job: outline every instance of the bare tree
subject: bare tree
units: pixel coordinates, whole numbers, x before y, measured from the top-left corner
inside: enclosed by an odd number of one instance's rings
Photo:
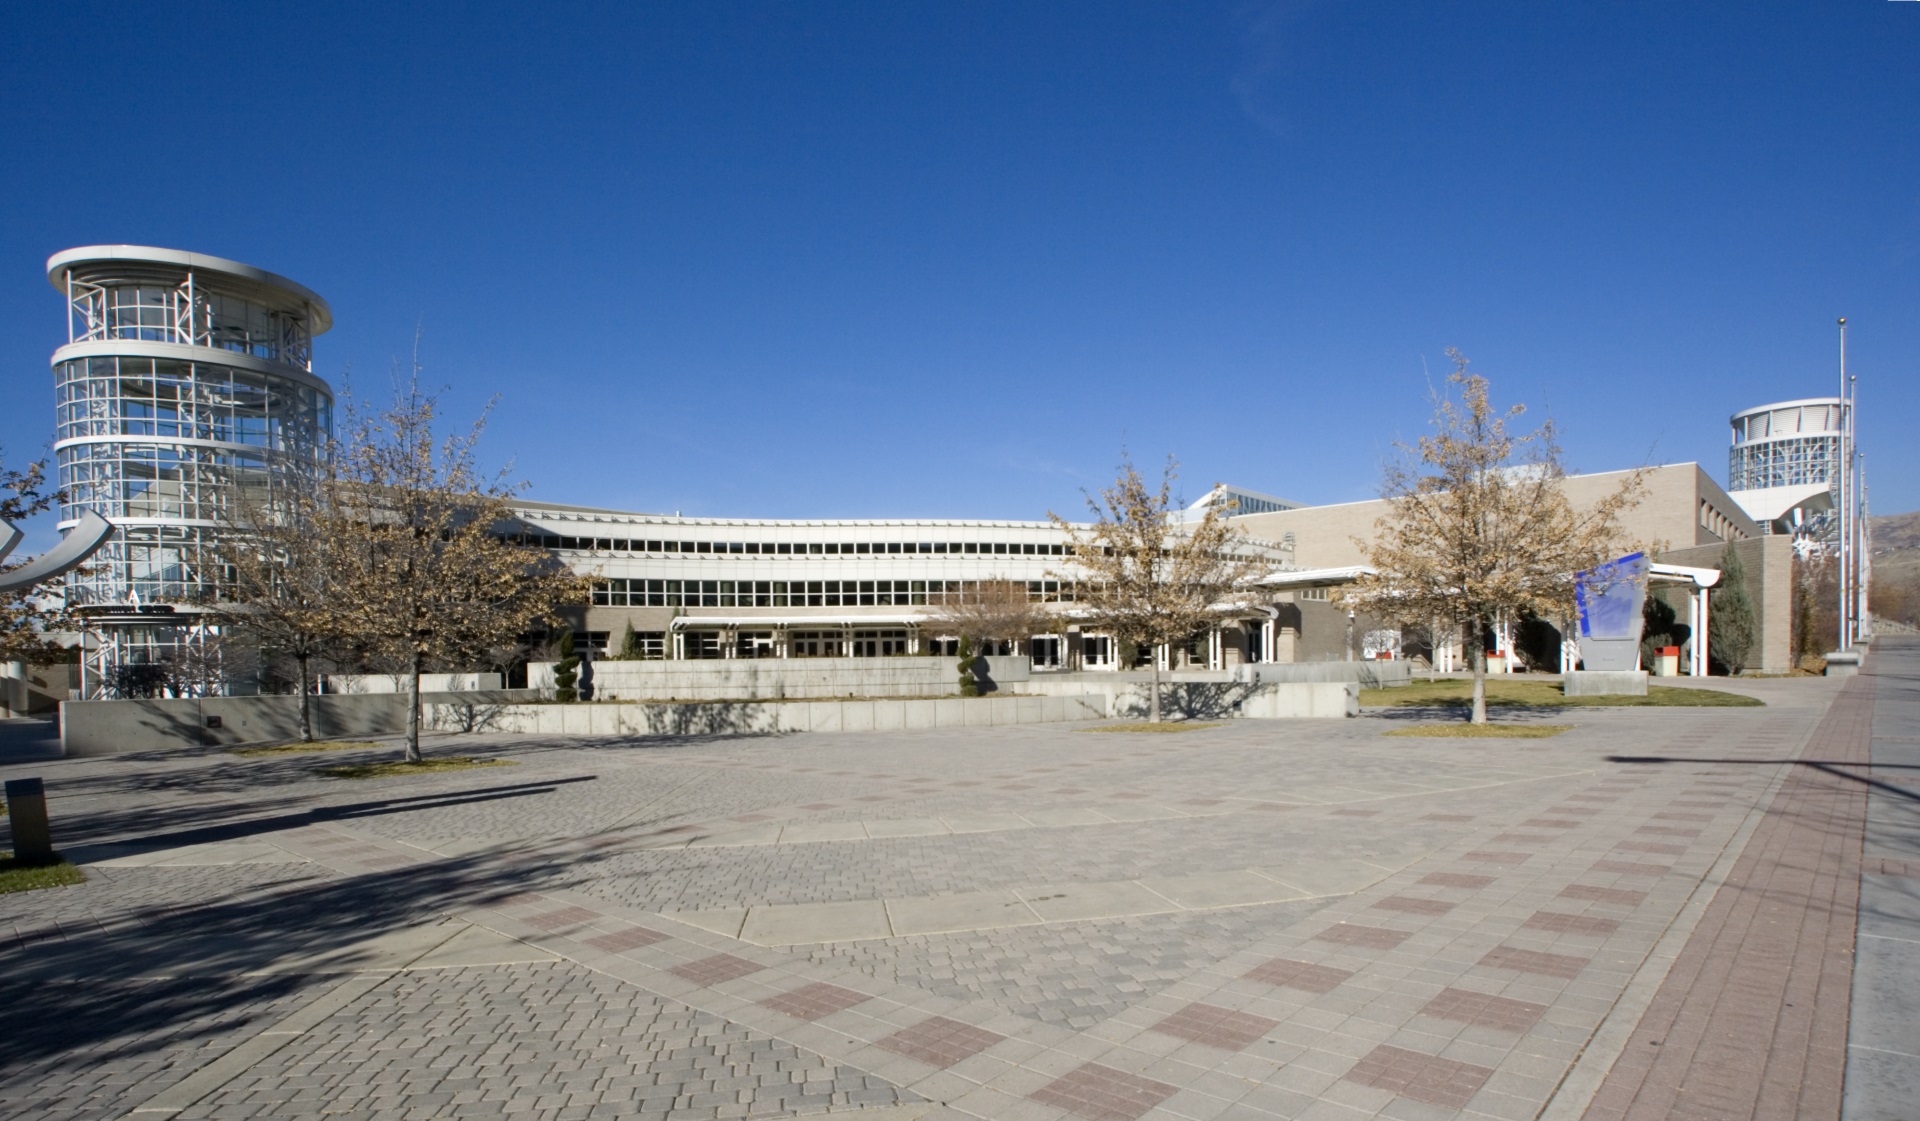
[[[1182,521],[1172,493],[1178,464],[1170,455],[1157,490],[1150,489],[1125,453],[1115,483],[1085,500],[1094,520],[1078,526],[1049,511],[1049,520],[1067,535],[1076,571],[1061,578],[1076,581],[1076,601],[1090,623],[1113,634],[1121,643],[1148,648],[1182,640],[1222,620],[1235,603],[1247,597],[1249,581],[1278,567],[1276,559],[1226,524],[1234,505],[1209,505],[1199,521]],[[1157,657],[1152,663],[1150,721],[1161,721],[1161,675]]]
[[[408,376],[396,379],[394,401],[376,410],[349,399],[346,417],[347,434],[337,450],[335,473],[326,486],[325,531],[337,535],[332,630],[363,649],[383,654],[403,668],[411,693],[406,735],[406,762],[419,762],[420,676],[428,665],[479,658],[538,626],[558,621],[557,607],[586,600],[588,585],[537,548],[511,541],[513,484],[480,477],[474,450],[484,427],[484,416],[468,433],[441,439],[436,433],[437,398],[420,387],[417,360]]]
[[[922,626],[925,631],[968,638],[976,641],[1023,641],[1051,626],[1046,612],[1033,601],[1026,583],[1005,579],[993,578],[965,584],[959,590],[944,592],[934,600]]]
[[[1447,351],[1456,368],[1448,379],[1460,396],[1434,395],[1433,431],[1413,447],[1400,445],[1400,459],[1386,464],[1381,491],[1389,506],[1371,540],[1354,539],[1375,572],[1336,592],[1336,598],[1350,608],[1404,622],[1446,619],[1461,624],[1473,671],[1472,722],[1485,724],[1486,629],[1502,619],[1568,619],[1575,615],[1573,575],[1612,557],[1621,546],[1620,515],[1635,504],[1644,485],[1641,472],[1632,473],[1616,490],[1584,510],[1576,510],[1564,493],[1565,469],[1551,420],[1529,433],[1513,434],[1506,427],[1526,411],[1518,404],[1501,413],[1490,404],[1487,379],[1469,372],[1467,359],[1456,350]]]
[[[263,654],[290,660],[296,665],[301,741],[313,742],[311,699],[315,663],[338,648],[339,550],[346,539],[326,501],[326,479],[316,473],[324,457],[304,454],[297,469],[277,473],[267,487],[251,485],[253,480],[234,480],[232,505],[225,513],[227,528],[218,545],[218,557],[230,582],[229,600],[216,609],[223,626],[245,633]]]

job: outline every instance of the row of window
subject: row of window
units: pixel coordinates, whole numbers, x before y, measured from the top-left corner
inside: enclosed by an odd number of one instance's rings
[[[157,285],[118,285],[81,292],[74,306],[73,340],[116,339],[165,342],[212,347],[305,366],[310,345],[305,317],[276,311],[235,296],[200,291],[194,293],[190,305],[186,288]]]
[[[971,587],[973,582],[929,580],[725,581],[704,580],[615,579],[596,582],[591,597],[595,606],[656,607],[766,607],[915,606],[938,605],[947,596],[957,594]],[[1030,601],[1048,603],[1073,601],[1072,586],[1064,588],[1058,580],[1026,581]]]
[[[885,555],[931,554],[1067,556],[1070,552],[1064,543],[952,542],[722,542],[625,539],[522,534],[514,538],[518,543],[559,550],[732,555]]]
[[[104,443],[74,445],[60,448],[58,470],[66,517],[75,517],[81,508],[91,508],[112,519],[157,517],[216,520],[229,515],[238,487],[262,488],[272,479],[274,466],[264,453],[192,446]]]
[[[214,365],[166,359],[123,357],[99,357],[66,361],[55,367],[57,440],[116,435],[210,440],[279,448],[314,447],[331,426],[331,399],[325,392],[311,386]]]

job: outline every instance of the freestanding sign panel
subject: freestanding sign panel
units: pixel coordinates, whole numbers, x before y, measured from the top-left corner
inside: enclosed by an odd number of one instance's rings
[[[1633,670],[1638,668],[1638,650],[1642,632],[1642,613],[1646,594],[1649,560],[1643,553],[1633,553],[1576,575],[1576,594],[1580,650],[1586,670]]]

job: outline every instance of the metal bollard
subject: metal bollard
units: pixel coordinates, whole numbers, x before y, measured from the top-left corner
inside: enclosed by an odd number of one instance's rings
[[[22,863],[50,862],[54,857],[42,779],[36,777],[6,781],[5,788],[15,859]]]

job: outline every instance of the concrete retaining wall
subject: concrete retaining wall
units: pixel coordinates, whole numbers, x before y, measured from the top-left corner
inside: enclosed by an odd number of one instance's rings
[[[829,658],[597,661],[592,664],[595,700],[773,700],[803,698],[939,697],[959,695],[957,659],[946,657],[886,657],[882,658]],[[983,687],[990,692],[1024,684],[1031,677],[1028,657],[985,657]],[[530,663],[528,685],[552,695],[554,663]]]
[[[405,675],[363,674],[331,674],[323,676],[327,694],[383,694],[409,691],[410,682]],[[502,675],[495,673],[429,673],[421,675],[421,690],[423,694],[442,692],[469,692],[479,690],[500,690],[503,686]]]
[[[1360,660],[1356,661],[1289,663],[1259,663],[1235,667],[1233,672],[1238,679],[1258,683],[1323,682],[1355,682],[1362,688],[1388,688],[1409,685],[1412,679],[1412,663],[1405,661]]]
[[[292,695],[187,699],[68,701],[60,705],[63,748],[67,756],[97,756],[168,748],[216,746],[294,739],[299,735],[299,698]],[[394,734],[404,730],[408,697],[400,693],[311,697],[311,716],[315,737],[330,739]],[[536,698],[529,690],[421,694],[425,718],[442,720],[437,728],[475,730],[489,708]]]
[[[1311,718],[1340,718],[1359,715],[1358,684],[1350,681],[1251,683],[1233,680],[1226,672],[1168,674],[1162,678],[1162,713],[1167,718],[1193,720]],[[1149,675],[1096,672],[1037,676],[1021,687],[1024,692],[1057,696],[1082,695],[1102,698],[1107,716],[1128,719],[1144,719],[1151,712],[1151,681]]]
[[[538,735],[631,736],[758,734],[804,732],[863,732],[1042,723],[1100,719],[1106,716],[1102,698],[1071,696],[1008,696],[1004,697],[765,702],[612,703],[521,705],[504,706],[488,712],[481,730]],[[435,713],[441,723],[447,714]]]

